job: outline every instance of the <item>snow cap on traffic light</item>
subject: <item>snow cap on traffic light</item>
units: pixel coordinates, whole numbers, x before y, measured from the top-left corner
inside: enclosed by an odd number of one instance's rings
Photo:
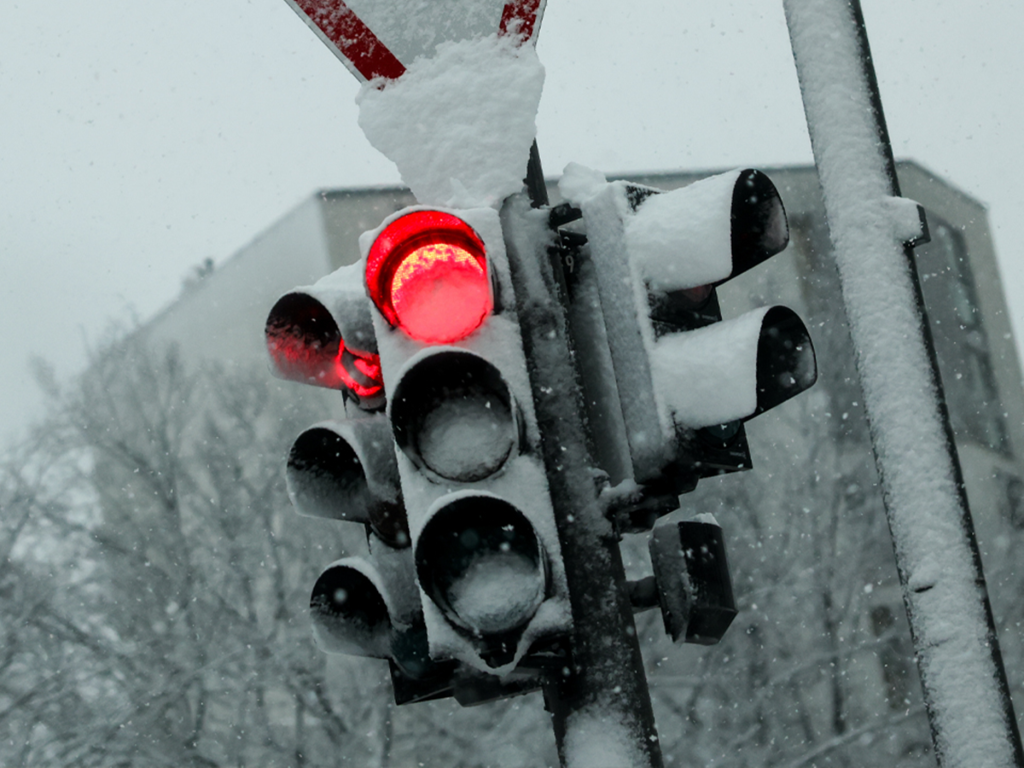
[[[359,123],[371,144],[396,164],[403,179],[421,204],[463,208],[483,206],[498,207],[506,197],[521,190],[531,147],[536,134],[535,118],[544,80],[544,70],[532,45],[520,45],[516,37],[492,35],[484,38],[441,44],[433,57],[416,59],[398,80],[385,83],[374,81],[365,84],[356,100],[360,107]]]

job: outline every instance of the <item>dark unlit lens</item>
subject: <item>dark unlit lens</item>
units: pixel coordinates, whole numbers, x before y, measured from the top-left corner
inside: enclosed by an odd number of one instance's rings
[[[414,462],[447,479],[463,482],[476,482],[499,471],[517,447],[518,430],[509,389],[499,371],[487,361],[475,354],[459,350],[448,350],[426,358],[409,370],[399,383],[391,405],[392,425],[397,443]]]
[[[544,597],[544,581],[539,577],[536,563],[526,556],[507,547],[506,551],[487,551],[472,560],[463,574],[452,582],[447,591],[447,599],[452,610],[467,628],[485,634],[499,633],[522,625],[533,616]]]
[[[487,495],[459,497],[436,513],[423,529],[417,544],[416,563],[421,584],[437,605],[458,625],[478,635],[500,635],[520,628],[532,618],[545,598],[547,579],[541,545],[533,526],[519,510],[501,499]]]
[[[311,617],[318,642],[326,651],[353,655],[382,657],[388,654],[388,637],[391,625],[389,613],[384,599],[370,578],[353,566],[341,562],[326,569],[316,582],[310,600]]]

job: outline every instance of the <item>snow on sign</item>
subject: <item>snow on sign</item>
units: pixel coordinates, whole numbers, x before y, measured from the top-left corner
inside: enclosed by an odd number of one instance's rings
[[[286,0],[361,82],[379,77],[395,79],[401,76],[409,65],[419,57],[432,55],[441,43],[481,38],[493,34],[518,36],[525,42],[535,40],[546,0]]]

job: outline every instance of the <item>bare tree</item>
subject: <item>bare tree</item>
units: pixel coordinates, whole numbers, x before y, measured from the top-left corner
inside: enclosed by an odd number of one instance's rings
[[[305,607],[318,567],[358,546],[359,532],[323,527],[295,516],[285,493],[282,472],[288,443],[313,414],[259,371],[243,377],[211,369],[189,371],[173,350],[155,354],[134,334],[96,353],[87,374],[54,400],[52,415],[34,446],[24,446],[5,468],[1,587],[4,607],[0,727],[6,727],[3,764],[162,765],[278,764],[361,765],[380,750],[379,740],[365,736],[385,705],[380,669],[331,664],[312,644]],[[345,680],[345,689],[331,683],[331,677]]]
[[[287,498],[282,468],[291,442],[301,429],[325,417],[324,401],[304,387],[269,379],[264,371],[188,368],[173,349],[155,351],[140,334],[119,337],[94,355],[87,373],[63,391],[50,381],[51,416],[2,468],[0,538],[3,651],[0,657],[0,763],[14,765],[64,764],[87,765],[486,765],[495,761],[549,765],[557,760],[548,721],[538,694],[465,711],[451,700],[394,708],[386,661],[326,656],[312,644],[307,610],[309,593],[320,569],[338,557],[366,551],[361,527],[298,517]]]

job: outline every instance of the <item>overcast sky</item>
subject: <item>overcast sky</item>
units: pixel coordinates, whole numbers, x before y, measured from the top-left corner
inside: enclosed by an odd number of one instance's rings
[[[1,349],[0,443],[43,412],[27,363],[32,354],[47,358],[65,378],[84,364],[86,344],[98,342],[109,322],[148,318],[177,295],[183,278],[207,256],[219,263],[318,188],[399,182],[395,167],[368,145],[357,125],[356,80],[281,0],[176,0],[172,3],[131,0],[50,0],[44,4],[4,0],[0,12],[0,321],[7,342]],[[538,117],[538,140],[546,172],[554,175],[572,160],[612,173],[812,162],[781,4],[772,0],[721,0],[717,2],[549,0],[538,47],[548,77]],[[904,0],[862,0],[896,157],[914,159],[987,205],[1018,340],[1024,335],[1024,187],[1018,182],[1024,90],[1024,4]]]

